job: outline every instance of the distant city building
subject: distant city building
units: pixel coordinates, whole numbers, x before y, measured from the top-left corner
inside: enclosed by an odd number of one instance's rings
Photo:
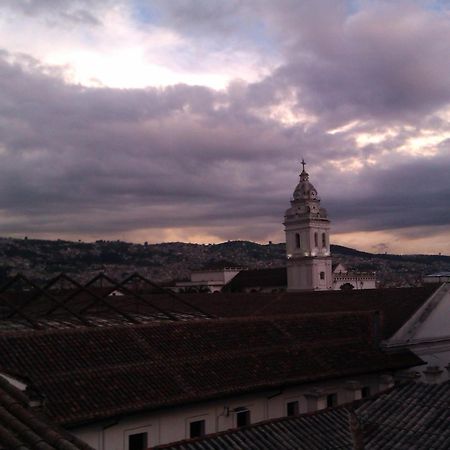
[[[348,271],[346,267],[342,264],[338,264],[335,266],[333,266],[333,290],[356,289],[376,289],[376,276],[374,272],[369,272],[365,273],[352,271]]]
[[[208,293],[220,292],[224,286],[234,278],[243,268],[222,268],[224,269],[212,270],[203,270],[191,272],[190,281],[184,281],[176,282],[175,287],[171,289],[177,292],[210,292]]]
[[[450,282],[450,272],[437,272],[439,273],[434,273],[423,277],[423,282],[426,283],[441,283]]]
[[[277,268],[255,269],[229,269],[193,272],[191,275],[191,281],[178,282],[171,289],[177,292],[217,292],[221,291],[236,292],[258,292],[269,293],[282,292],[287,290],[287,271],[286,267],[281,267]],[[365,273],[350,271],[342,264],[333,265],[332,279],[333,281],[332,290],[372,289],[376,289],[376,277],[374,272]],[[227,275],[229,270],[227,283],[223,282]]]

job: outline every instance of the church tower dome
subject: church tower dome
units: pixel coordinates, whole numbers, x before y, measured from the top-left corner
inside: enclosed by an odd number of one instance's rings
[[[302,160],[302,170],[299,181],[294,191],[291,201],[291,207],[287,209],[284,222],[286,237],[288,291],[311,290],[324,290],[332,288],[332,274],[329,235],[330,225],[326,210],[321,207],[317,191],[309,179],[309,175],[305,170],[306,163]]]
[[[317,192],[315,188],[309,180],[309,174],[305,171],[304,166],[307,164],[302,160],[303,169],[300,175],[300,180],[294,191],[293,196],[294,200],[305,199],[313,199],[317,197]]]

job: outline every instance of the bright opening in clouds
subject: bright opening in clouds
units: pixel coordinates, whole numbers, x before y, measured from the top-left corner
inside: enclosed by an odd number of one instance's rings
[[[283,240],[282,218],[297,180],[300,158],[305,157],[311,178],[332,218],[332,242],[373,251],[382,248],[392,252],[450,253],[449,163],[450,113],[450,5],[439,1],[233,0],[3,0],[0,4],[0,235],[145,241],[178,240],[209,243],[228,239]]]

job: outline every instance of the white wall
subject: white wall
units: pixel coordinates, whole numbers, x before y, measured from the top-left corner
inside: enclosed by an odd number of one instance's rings
[[[332,289],[332,269],[331,271],[332,262],[330,257],[313,257],[309,258],[304,258],[297,260],[294,258],[288,259],[287,264],[287,281],[288,291],[294,292],[304,290],[325,290]],[[321,272],[324,272],[325,276],[323,280],[319,277]]]
[[[440,383],[450,379],[449,373],[450,363],[450,339],[446,342],[426,343],[411,345],[409,348],[427,364],[425,365],[419,366],[413,369],[418,373],[418,378],[415,380],[430,383]]]
[[[427,365],[414,368],[418,375],[417,380],[434,383],[435,382],[441,382],[449,379],[448,367],[450,369],[450,283],[446,283],[433,293],[427,300],[399,330],[389,339],[384,344],[387,349],[409,349],[427,363]]]
[[[340,290],[344,284],[349,283],[353,285],[354,289],[376,289],[376,280],[375,276],[366,276],[362,274],[352,273],[343,274],[339,273],[333,273],[333,290]]]
[[[172,442],[189,438],[189,421],[204,419],[206,423],[205,431],[208,434],[236,427],[236,416],[235,409],[244,407],[250,411],[251,422],[256,423],[264,420],[286,416],[286,402],[295,400],[299,401],[300,413],[305,413],[326,407],[327,394],[337,393],[339,404],[345,403],[360,398],[362,386],[370,386],[372,394],[388,388],[390,376],[386,385],[386,377],[373,375],[369,376],[354,377],[350,380],[341,380],[337,381],[302,385],[281,390],[276,389],[260,393],[201,403],[195,405],[165,409],[154,412],[131,415],[116,420],[111,420],[93,425],[72,429],[71,432],[95,448],[101,450],[128,450],[128,435],[134,433],[148,432],[148,447]]]
[[[221,270],[199,271],[191,272],[191,282],[208,282],[218,281],[223,283],[227,283],[229,281],[238,274],[241,269],[223,269]]]

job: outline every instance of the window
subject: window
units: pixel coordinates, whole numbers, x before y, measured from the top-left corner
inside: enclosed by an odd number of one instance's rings
[[[250,411],[246,409],[240,409],[236,411],[236,425],[238,428],[243,427],[250,424]]]
[[[300,248],[301,246],[300,235],[301,234],[297,233],[295,235],[296,244],[296,248]]]
[[[315,247],[318,247],[318,234],[316,231],[314,234],[314,241]]]
[[[325,272],[321,271],[323,272],[320,272],[320,279],[323,280],[325,279]]]
[[[143,432],[145,433],[141,433],[131,434],[128,437],[128,450],[147,450],[148,446],[147,445],[147,433]]]
[[[332,407],[337,406],[337,395],[336,393],[332,393],[327,395],[327,407]]]
[[[287,416],[294,416],[299,414],[299,402],[297,401],[290,401],[286,403]]]
[[[205,420],[197,420],[189,423],[189,437],[192,438],[201,437],[205,435]]]
[[[370,396],[371,395],[370,391],[370,387],[369,386],[365,386],[361,388],[361,398],[365,398]]]
[[[322,236],[322,247],[325,248],[326,248],[326,235],[323,231]]]

